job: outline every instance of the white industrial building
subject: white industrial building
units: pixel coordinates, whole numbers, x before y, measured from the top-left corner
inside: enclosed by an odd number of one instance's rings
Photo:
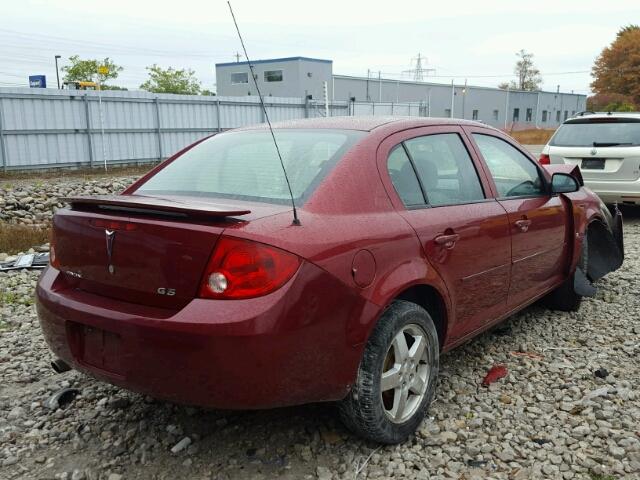
[[[424,81],[416,81],[334,75],[331,60],[302,57],[288,57],[253,61],[255,78],[263,96],[308,98],[315,101],[333,101],[364,103],[416,103],[420,105],[421,116],[450,117],[478,120],[500,128],[555,128],[564,120],[578,112],[586,110],[586,95],[559,92],[506,90],[460,84],[446,84]],[[248,62],[216,63],[217,94],[223,96],[252,96],[257,94],[254,83],[250,79]]]

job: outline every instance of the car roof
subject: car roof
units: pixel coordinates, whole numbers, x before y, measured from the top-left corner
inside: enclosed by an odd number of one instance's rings
[[[337,116],[328,118],[324,117],[304,119],[298,119],[272,123],[273,129],[316,129],[357,130],[370,132],[378,128],[385,126],[392,126],[399,130],[407,128],[413,128],[425,126],[446,125],[463,125],[492,128],[487,125],[479,122],[452,118],[419,117],[399,116]],[[268,128],[266,124],[259,124],[235,129],[235,131],[262,129]]]

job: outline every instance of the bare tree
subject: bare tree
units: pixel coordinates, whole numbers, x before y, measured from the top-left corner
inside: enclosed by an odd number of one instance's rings
[[[542,83],[542,78],[539,69],[534,66],[533,59],[533,54],[522,49],[516,54],[519,59],[516,64],[514,71],[517,77],[517,81],[505,82],[500,84],[498,88],[505,89],[510,89],[532,91],[539,90]]]

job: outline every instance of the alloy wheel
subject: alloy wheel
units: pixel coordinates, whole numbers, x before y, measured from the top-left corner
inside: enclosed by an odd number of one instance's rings
[[[385,357],[381,374],[381,395],[384,412],[393,423],[403,423],[412,417],[422,402],[430,379],[431,368],[429,364],[429,354],[426,333],[422,327],[416,324],[407,324],[394,337]]]

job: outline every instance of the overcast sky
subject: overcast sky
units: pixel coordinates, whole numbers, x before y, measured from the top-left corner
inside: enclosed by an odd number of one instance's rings
[[[523,48],[533,53],[544,78],[543,89],[554,90],[559,83],[562,91],[589,92],[590,68],[603,47],[610,43],[621,26],[632,22],[640,23],[640,0],[539,0],[528,2],[518,0],[396,1],[387,2],[342,0],[305,1],[279,0],[265,1],[233,0],[232,4],[251,57],[255,59],[292,56],[304,56],[333,59],[333,73],[366,76],[367,69],[393,79],[412,67],[411,61],[419,52],[428,59],[428,67],[436,70],[434,81],[449,83],[454,76],[456,82],[490,86],[512,79],[516,51]],[[55,86],[54,54],[62,55],[62,63],[74,53],[89,58],[110,57],[125,68],[114,84],[136,89],[146,78],[145,66],[153,64],[193,69],[206,88],[214,89],[215,63],[232,61],[240,47],[226,3],[220,0],[182,0],[167,2],[156,0],[85,0],[78,2],[67,0],[4,0],[0,25],[0,86],[26,85],[29,74],[46,74],[49,86]]]

